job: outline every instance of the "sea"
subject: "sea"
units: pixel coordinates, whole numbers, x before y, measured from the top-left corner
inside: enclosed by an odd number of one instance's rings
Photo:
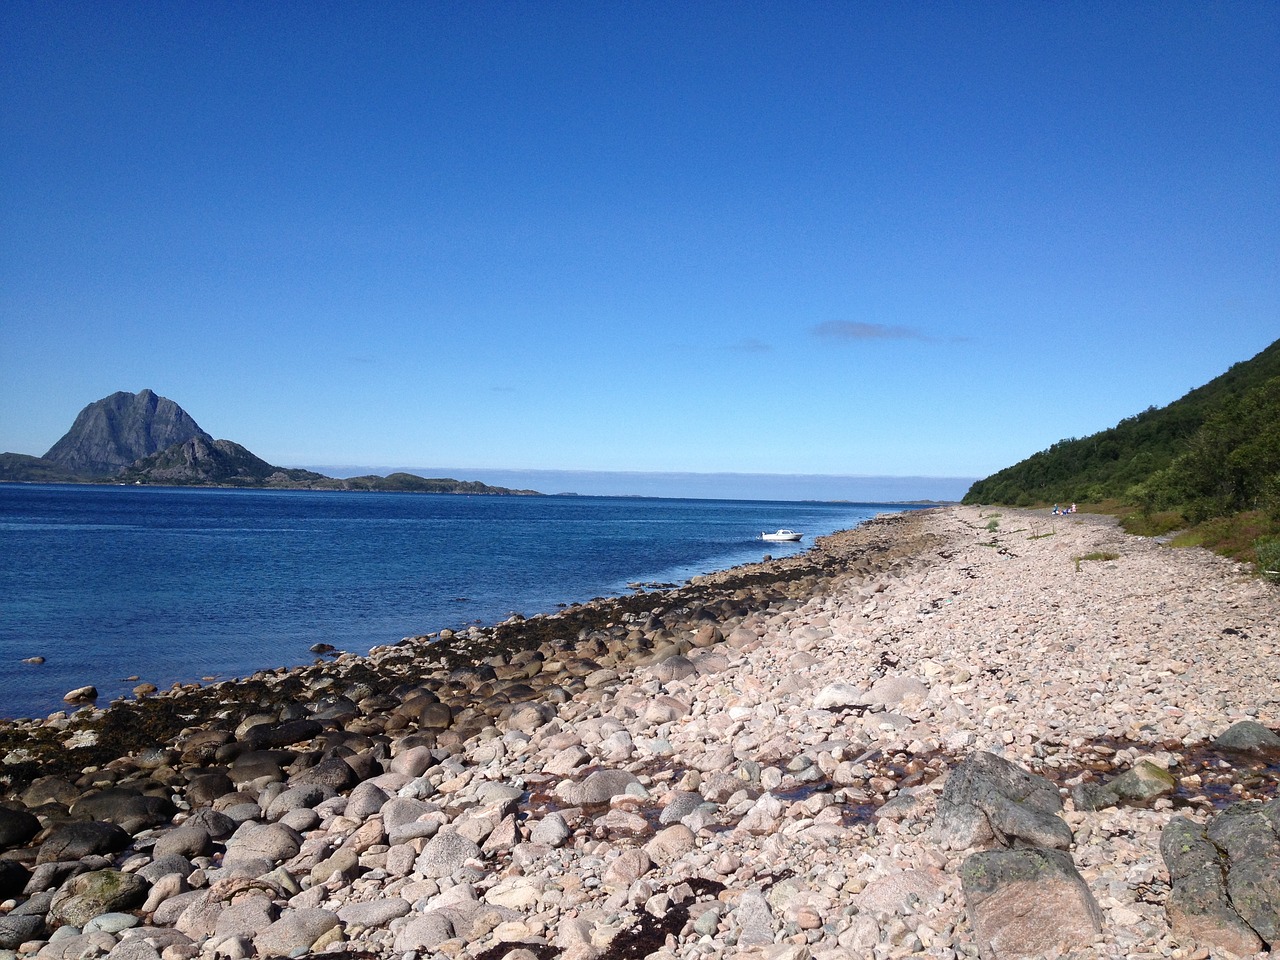
[[[568,604],[628,593],[638,584],[679,584],[702,573],[805,550],[815,538],[905,507],[884,504],[569,496],[498,496],[247,490],[121,486],[0,484],[0,718],[41,717],[65,708],[64,693],[88,684],[99,689],[99,704],[126,695],[143,680],[163,689],[176,682],[206,682],[250,675],[261,669],[311,664],[316,643],[359,654],[403,638],[554,611]],[[784,526],[805,533],[802,544],[764,543],[759,534]]]

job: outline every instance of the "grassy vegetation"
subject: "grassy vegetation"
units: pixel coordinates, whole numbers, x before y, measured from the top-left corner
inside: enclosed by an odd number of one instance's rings
[[[1081,563],[1084,561],[1105,562],[1119,559],[1119,554],[1112,552],[1104,552],[1098,551],[1076,557],[1074,559],[1076,573],[1081,571]]]

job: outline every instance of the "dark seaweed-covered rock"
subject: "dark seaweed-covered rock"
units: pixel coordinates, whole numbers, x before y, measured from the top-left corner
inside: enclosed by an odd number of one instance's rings
[[[110,788],[81,798],[71,806],[70,814],[77,819],[98,820],[116,824],[130,834],[169,822],[177,810],[174,805],[167,797],[150,795],[126,788]]]
[[[10,860],[0,860],[0,899],[7,899],[21,894],[32,876],[30,871],[20,863]]]
[[[239,738],[248,750],[259,750],[286,747],[312,739],[321,734],[325,727],[316,719],[299,719],[277,724],[271,723],[252,726]]]
[[[38,833],[41,828],[38,818],[26,810],[16,809],[0,805],[0,850],[6,850],[25,845]]]
[[[73,821],[56,826],[41,845],[37,858],[38,864],[62,861],[76,861],[92,855],[116,853],[125,849],[131,841],[128,833],[116,824],[99,821]]]

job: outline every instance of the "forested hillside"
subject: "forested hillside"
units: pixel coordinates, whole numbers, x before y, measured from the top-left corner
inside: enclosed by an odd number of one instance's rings
[[[1221,376],[1163,408],[1152,408],[1092,437],[1065,440],[972,486],[963,502],[1028,506],[1047,502],[1116,503],[1129,507],[1126,528],[1147,534],[1182,528],[1181,543],[1204,545],[1240,559],[1259,561],[1259,568],[1280,580],[1280,344],[1279,340],[1250,360],[1237,364]]]
[[[1223,497],[1224,493],[1210,494],[1207,488],[1229,481],[1205,477],[1203,484],[1187,476],[1187,471],[1207,467],[1210,458],[1224,454],[1224,445],[1233,448],[1240,432],[1231,425],[1244,415],[1253,423],[1265,423],[1269,408],[1274,425],[1276,412],[1267,399],[1276,389],[1267,385],[1280,376],[1280,344],[1278,340],[1252,359],[1232,366],[1227,372],[1167,406],[1150,408],[1092,436],[1062,440],[1049,448],[974,484],[963,499],[967,503],[999,503],[1025,506],[1036,503],[1130,499],[1136,504],[1172,506],[1174,475],[1157,477],[1178,459],[1198,451],[1193,462],[1185,462],[1175,472],[1196,499]],[[1259,449],[1237,456],[1236,480],[1230,481],[1238,490],[1228,498],[1240,504],[1257,484],[1239,474],[1266,470],[1266,440]],[[1210,424],[1208,434],[1200,434]]]

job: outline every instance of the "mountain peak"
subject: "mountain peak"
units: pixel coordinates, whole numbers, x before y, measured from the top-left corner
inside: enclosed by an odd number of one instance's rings
[[[71,428],[45,455],[44,459],[54,462],[75,473],[89,475],[110,475],[140,459],[193,439],[214,440],[178,404],[146,388],[137,394],[121,391],[88,405],[80,412]]]

